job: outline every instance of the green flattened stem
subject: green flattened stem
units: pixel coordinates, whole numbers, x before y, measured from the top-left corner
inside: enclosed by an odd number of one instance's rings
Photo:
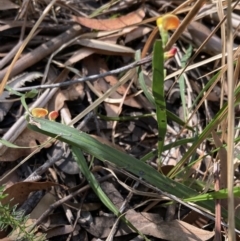
[[[153,70],[153,79],[152,88],[153,96],[155,101],[158,126],[158,154],[159,160],[160,160],[163,149],[164,141],[167,129],[166,105],[164,95],[164,54],[161,40],[157,40],[154,45],[153,58],[153,64],[152,62]]]
[[[177,197],[182,199],[187,198],[194,197],[199,195],[199,193],[191,188],[173,180],[163,175],[153,168],[145,163],[125,153],[115,149],[98,141],[89,135],[85,133],[79,132],[74,128],[55,122],[40,118],[31,118],[30,122],[28,126],[30,129],[47,135],[69,144],[69,145],[74,146],[79,148],[83,151],[92,155],[104,162],[106,160],[116,166],[117,168],[124,169],[138,177],[140,177],[147,182],[157,188],[162,192],[173,195]],[[215,203],[211,200],[206,201],[201,201],[197,204],[213,213],[215,209]],[[222,212],[222,217],[227,219],[227,211],[223,209]],[[240,228],[240,220],[236,217],[236,224],[237,228]]]

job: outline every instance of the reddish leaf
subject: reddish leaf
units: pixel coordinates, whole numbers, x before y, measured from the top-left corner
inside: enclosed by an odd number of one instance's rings
[[[114,30],[123,28],[141,22],[144,17],[145,17],[145,13],[143,9],[138,9],[137,11],[133,12],[121,17],[113,19],[92,19],[81,17],[73,16],[73,20],[86,27],[98,30]]]

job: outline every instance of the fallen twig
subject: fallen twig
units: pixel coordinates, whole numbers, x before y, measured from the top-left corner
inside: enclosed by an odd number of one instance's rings
[[[109,71],[101,74],[88,76],[71,81],[67,82],[59,83],[52,84],[38,85],[30,87],[17,88],[13,90],[20,91],[28,91],[34,89],[43,89],[60,87],[67,86],[81,82],[89,81],[93,80],[107,76],[120,73],[136,67],[149,62],[152,60],[152,56],[148,56],[138,61],[136,61],[127,65],[114,70]]]

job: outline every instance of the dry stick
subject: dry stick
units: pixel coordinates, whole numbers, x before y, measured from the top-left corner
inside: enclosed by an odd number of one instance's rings
[[[26,55],[27,56],[28,55],[27,60],[32,65],[31,61],[34,61],[33,56],[36,54],[40,55],[41,50],[43,52],[47,45],[49,45],[52,52],[53,50],[57,48],[56,47],[55,45],[60,46],[71,39],[75,37],[79,34],[80,26],[75,25],[64,33],[55,38],[47,43],[42,45],[34,50],[32,53]],[[26,127],[27,123],[22,115],[18,120],[9,130],[3,137],[2,139],[12,142],[16,140],[16,139]],[[47,103],[43,102],[48,100],[57,90],[51,90],[51,96],[47,89],[45,95],[44,100],[39,101],[38,99],[33,105],[32,108],[35,107],[42,107]],[[0,143],[0,155],[1,155],[6,151],[7,147]],[[18,61],[19,63],[24,65],[24,61],[26,61],[26,57],[25,59],[24,57]],[[61,78],[60,81],[65,81],[63,80],[67,77],[65,75],[62,79],[59,75],[57,79]],[[16,63],[15,68],[18,66],[22,67],[18,64]],[[48,51],[47,50],[48,54],[52,53]],[[32,54],[34,51],[34,55]]]
[[[215,239],[216,241],[220,241],[222,240],[221,237],[221,201],[220,199],[216,199],[215,202],[215,214],[216,218],[215,225]],[[214,165],[213,171],[214,179],[214,189],[215,191],[219,191],[220,189],[220,185],[219,174],[220,176],[219,167],[219,163],[215,162]]]
[[[111,71],[98,75],[94,75],[82,78],[80,78],[74,81],[61,83],[60,84],[46,85],[39,85],[31,87],[25,87],[16,89],[14,90],[21,91],[26,91],[30,90],[34,88],[38,89],[51,88],[63,86],[67,86],[72,84],[90,80],[94,80],[98,78],[108,76],[106,75],[116,74],[130,69],[151,61],[151,56],[149,56],[141,60],[130,64],[115,70]],[[176,41],[186,26],[186,21],[183,21],[183,22],[180,27],[181,31],[177,30],[172,36],[168,43],[167,42],[166,48],[170,48],[173,41]],[[204,0],[200,0],[193,8],[192,12],[186,16],[187,20],[188,21],[189,21],[194,17],[196,12],[198,11],[201,6],[201,5]],[[149,20],[153,21],[158,18],[157,17],[155,17]],[[177,11],[173,11],[173,13],[175,12]],[[194,15],[191,14],[195,13],[194,14]],[[190,17],[187,16],[191,15],[190,16]],[[157,30],[156,33],[158,32]],[[1,79],[1,74],[0,77]]]
[[[19,42],[14,47],[5,57],[1,59],[0,64],[0,69],[1,69],[9,62],[10,62],[11,59],[14,58],[15,55],[23,43],[23,38],[25,33],[26,25],[26,18],[25,16],[21,29],[21,34],[19,40]]]
[[[9,130],[3,137],[2,139],[12,142],[17,138],[26,127],[27,123],[24,116],[21,116],[17,121]],[[33,108],[37,107],[41,107],[45,106],[55,93],[56,93],[57,89],[48,90],[50,89],[48,89],[38,98],[30,108],[30,110]],[[15,170],[24,163],[39,150],[39,151],[44,147],[42,146],[40,147],[39,147],[35,150],[17,165],[8,172],[5,176],[0,179],[0,182],[6,178],[8,176]],[[68,74],[68,70],[64,69],[61,73],[56,79],[56,81],[63,81],[63,79],[65,79]],[[8,147],[3,145],[4,144],[0,143],[0,155],[1,155],[6,151]],[[50,138],[44,145],[53,140],[55,138]]]
[[[18,91],[25,91],[29,90],[33,88],[40,89],[47,88],[51,88],[63,86],[67,86],[71,84],[78,83],[82,81],[92,80],[109,75],[119,73],[125,70],[127,70],[138,66],[145,63],[150,62],[152,57],[150,56],[149,56],[141,60],[128,65],[113,71],[110,71],[100,75],[96,75],[90,76],[83,78],[81,78],[75,81],[71,81],[71,83],[67,83],[67,82],[59,84],[49,85],[41,85],[30,87],[15,89]],[[198,12],[202,5],[205,0],[199,0],[194,6],[192,10],[185,18],[182,23],[179,27],[174,33],[168,42],[165,48],[165,50],[170,49],[170,48],[173,44],[179,37],[182,33],[186,27],[186,26],[196,14]],[[1,74],[0,77],[1,79]]]
[[[82,82],[90,81],[107,76],[120,73],[131,69],[146,63],[148,63],[152,61],[152,56],[149,56],[145,58],[135,62],[131,63],[127,65],[114,70],[113,70],[100,74],[88,76],[81,78],[76,79],[69,82],[59,83],[54,84],[38,85],[30,87],[17,88],[13,90],[20,91],[28,91],[34,89],[45,89],[50,88],[63,87],[71,85]]]
[[[56,37],[41,45],[29,53],[27,54],[17,61],[12,70],[10,74],[10,77],[18,74],[25,70],[27,68],[33,65],[49,55],[50,54],[56,50],[62,45],[66,42],[77,36],[80,32],[81,27],[78,25],[74,25],[68,30],[62,34]],[[7,71],[9,67],[6,67],[6,68],[0,71],[0,80],[2,79],[7,72]]]
[[[235,118],[235,114],[234,110],[235,106],[234,99],[235,99],[234,92],[233,68],[233,43],[232,20],[232,15],[231,0],[228,0],[227,3],[228,4],[227,11],[227,46],[228,58],[227,67],[228,89],[228,127],[227,144],[228,142],[227,151],[227,160],[228,178],[227,182],[228,196],[228,222],[229,226],[228,233],[228,239],[232,241],[236,241],[235,226],[235,217],[234,196],[233,192],[234,180],[234,166],[233,162],[234,158],[234,138]]]
[[[19,48],[22,44],[22,40],[20,40],[11,50],[5,57],[1,59],[0,64],[0,69],[2,69],[15,55]]]
[[[52,7],[55,3],[58,0],[52,0],[46,8],[34,26],[30,32],[27,37],[23,42],[23,43],[16,54],[12,62],[9,67],[5,68],[4,75],[4,77],[0,85],[0,94],[2,93],[7,82],[12,73],[14,66],[21,54],[24,49],[30,40],[44,18],[46,14],[50,11]],[[31,63],[28,67],[32,65],[32,63]],[[1,77],[0,77],[1,80],[3,78]],[[36,57],[35,55],[34,57]],[[24,63],[23,64],[24,66]]]

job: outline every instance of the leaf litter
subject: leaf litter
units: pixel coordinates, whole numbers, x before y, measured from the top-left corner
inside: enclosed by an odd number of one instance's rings
[[[30,149],[15,149],[1,145],[0,165],[1,169],[0,178],[2,185],[10,183],[11,187],[5,186],[5,192],[9,195],[0,202],[6,204],[13,200],[17,207],[26,210],[25,215],[30,215],[29,223],[38,223],[35,233],[45,234],[47,240],[77,240],[112,239],[117,236],[121,240],[132,240],[140,233],[150,240],[210,240],[219,232],[225,234],[226,229],[217,230],[206,215],[195,212],[177,203],[171,215],[169,200],[164,200],[160,196],[155,200],[148,196],[149,187],[137,183],[121,171],[121,166],[116,169],[108,166],[130,189],[120,184],[111,175],[100,184],[105,193],[118,209],[122,209],[125,217],[136,229],[131,228],[111,214],[89,186],[73,158],[70,146],[55,140],[49,142],[48,136],[26,129],[25,112],[18,97],[4,89],[0,100],[14,100],[4,108],[4,102],[0,104],[1,137],[19,146],[28,146]],[[12,88],[45,84],[44,77],[48,84],[64,82],[91,75],[98,75],[124,66],[135,61],[135,52],[139,50],[143,51],[142,57],[151,54],[154,40],[159,38],[159,32],[154,33],[156,18],[163,14],[173,12],[181,17],[181,23],[194,6],[187,2],[171,1],[147,1],[145,5],[133,1],[117,2],[98,12],[102,2],[95,2],[55,1],[51,11],[45,14],[46,4],[39,1],[24,1],[20,4],[10,0],[0,3],[2,18],[0,23],[1,39],[0,55],[1,61],[0,77],[2,81],[10,67],[7,85]],[[97,106],[77,123],[72,125],[78,132],[83,131],[88,133],[100,142],[140,159],[148,154],[147,163],[158,170],[161,175],[168,175],[176,167],[190,147],[191,143],[168,148],[162,154],[161,164],[156,155],[158,132],[154,106],[150,102],[139,83],[136,71],[132,80],[120,86],[106,98],[99,100],[117,84],[123,75],[117,74],[52,90],[40,91],[33,99],[27,98],[27,106],[47,108],[49,112],[54,111],[60,112],[57,122],[68,123],[96,101]],[[207,97],[207,87],[202,96],[198,96],[213,76],[212,70],[225,67],[214,56],[223,53],[222,47],[225,40],[221,36],[221,31],[217,30],[199,52],[198,49],[221,20],[219,13],[220,9],[217,4],[205,3],[187,24],[175,42],[178,51],[184,56],[190,44],[194,49],[193,54],[198,53],[188,66],[194,66],[185,72],[184,81],[186,92],[180,89],[178,82],[181,67],[175,57],[165,61],[166,79],[170,79],[164,86],[167,109],[184,120],[184,113],[189,113],[188,119],[195,109],[194,122],[195,133],[183,128],[175,121],[169,119],[164,144],[170,146],[179,140],[193,137],[197,140],[198,136],[210,123],[227,99],[226,82],[218,82]],[[202,193],[214,190],[213,163],[219,162],[224,166],[224,159],[221,154],[224,150],[222,146],[226,141],[224,125],[220,132],[212,132],[195,150],[190,159],[186,161],[174,179]],[[85,153],[91,172],[100,180],[109,173],[101,167],[106,166],[95,157]],[[43,15],[38,28],[32,35],[16,63],[10,68],[11,62],[16,54],[15,46],[27,37],[36,22]],[[150,92],[152,75],[151,63],[139,67]],[[240,22],[238,10],[233,10],[234,28],[236,32],[234,48],[238,46],[239,36],[236,22]],[[226,167],[220,171],[222,185],[226,186]],[[36,171],[38,182],[23,182]],[[15,236],[0,230],[0,241]],[[192,103],[198,97],[204,103],[197,109]],[[33,203],[30,209],[22,206],[23,202]],[[53,212],[41,220],[41,214],[50,211]],[[235,182],[238,183],[239,171],[235,169]],[[238,119],[236,119],[236,138],[238,133]],[[188,105],[183,107],[182,96]],[[45,144],[37,153],[36,147]],[[18,80],[18,74],[26,77]],[[221,216],[217,215],[215,220],[221,220]],[[17,164],[22,166],[14,171]],[[215,58],[212,62],[208,62],[211,57]],[[206,9],[212,9],[210,15]],[[39,73],[36,77],[30,73]],[[46,168],[44,163],[51,163]],[[92,14],[98,17],[89,18]],[[238,138],[234,143],[238,146]],[[138,196],[137,192],[145,192]],[[48,60],[50,64],[46,71]],[[222,206],[227,206],[224,200]],[[165,173],[164,168],[170,169]],[[10,172],[15,172],[11,177]],[[237,87],[238,78],[235,81]],[[185,110],[190,106],[191,110]],[[67,196],[69,200],[63,200]]]

